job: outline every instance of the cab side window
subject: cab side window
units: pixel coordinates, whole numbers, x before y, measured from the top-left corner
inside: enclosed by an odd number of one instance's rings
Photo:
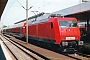
[[[53,23],[51,21],[50,25],[52,26],[49,27],[53,28]]]

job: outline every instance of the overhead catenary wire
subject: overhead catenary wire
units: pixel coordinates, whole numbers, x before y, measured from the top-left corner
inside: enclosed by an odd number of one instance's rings
[[[7,14],[6,12],[4,19],[5,18],[9,11],[12,6],[16,1],[17,0],[14,0],[11,4],[7,10]]]
[[[9,8],[9,10],[12,6],[16,1],[17,0],[14,0],[11,4]]]
[[[15,2],[17,0],[14,0],[9,7],[7,11],[9,11],[9,10]]]
[[[39,0],[38,0],[31,6],[30,6],[28,10],[35,6],[36,2],[37,4]]]
[[[37,0],[33,5],[28,8],[30,9],[35,6],[38,2],[40,0]]]
[[[30,6],[28,10],[32,8],[39,0],[38,0],[31,6]],[[21,5],[21,8],[22,6],[25,10],[25,8],[19,1],[19,0],[16,1]]]
[[[17,1],[21,6],[21,7],[25,9],[25,7],[17,0]]]
[[[35,5],[36,4],[37,4],[39,0],[37,0],[33,5],[28,8],[28,10],[34,7]],[[54,1],[49,2],[46,4],[38,8],[37,9],[39,9],[55,1],[57,0],[52,0]],[[18,1],[20,0],[17,0],[18,2],[21,6],[21,7],[25,9],[25,7]],[[35,10],[36,10],[36,9],[35,9]]]
[[[49,2],[48,3],[43,5],[44,6],[39,7],[34,10],[33,11],[37,10],[39,13],[38,9],[39,9],[55,1],[57,0],[54,0]],[[38,1],[39,0],[37,0],[37,1]],[[35,14],[35,13],[34,12],[34,14]]]
[[[54,1],[49,2],[46,4],[40,7],[39,7],[36,9],[35,10],[39,9],[55,1],[57,0],[52,0]]]
[[[32,5],[35,6],[38,2],[39,0],[38,0]]]

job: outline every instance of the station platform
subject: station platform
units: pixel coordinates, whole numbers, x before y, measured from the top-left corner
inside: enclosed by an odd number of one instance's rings
[[[43,48],[41,48],[31,44],[29,44],[30,43],[26,44],[26,43],[20,40],[18,40],[13,37],[11,37],[10,39],[14,40],[20,44],[29,49],[32,50],[40,54],[40,55],[42,55],[48,58],[48,59],[50,59],[50,60],[75,60],[73,58]],[[9,53],[7,50],[9,49],[5,48],[5,45],[3,45],[4,46],[3,51],[4,51],[4,53],[7,59],[7,60],[14,60],[14,57],[12,57],[12,54]],[[15,51],[15,48],[13,46],[10,45],[10,43],[5,40],[4,41],[8,45],[9,48],[15,52],[13,54],[18,54],[19,58],[21,57],[22,58],[22,56],[19,56],[20,54],[19,53],[20,53],[20,51],[19,52]],[[3,44],[3,41],[0,40],[1,43],[1,46]],[[2,36],[0,35],[1,38]],[[9,57],[7,58],[7,56]],[[6,52],[5,49],[6,49]],[[23,55],[23,54],[22,54]],[[23,57],[24,57],[24,56]],[[25,60],[25,59],[24,59]],[[32,59],[31,60],[32,60]]]
[[[13,60],[13,56],[12,55],[4,44],[2,40],[0,38],[0,42],[1,48],[4,54],[6,60]]]

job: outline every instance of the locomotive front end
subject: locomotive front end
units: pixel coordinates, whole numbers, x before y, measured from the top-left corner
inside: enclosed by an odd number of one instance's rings
[[[83,45],[83,41],[80,41],[80,32],[79,28],[77,24],[77,20],[75,19],[67,19],[65,20],[59,20],[59,27],[61,39],[61,45],[64,46],[74,46]]]

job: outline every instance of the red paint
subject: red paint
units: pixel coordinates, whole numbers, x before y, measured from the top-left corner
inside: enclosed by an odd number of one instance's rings
[[[30,24],[28,27],[28,36],[30,36],[40,38],[44,38],[50,40],[56,40],[56,44],[61,44],[62,40],[63,41],[74,41],[72,40],[71,39],[74,37],[76,38],[74,40],[80,40],[80,32],[79,27],[75,28],[61,28],[59,24],[59,21],[63,20],[64,21],[68,21],[68,20],[72,21],[76,21],[77,24],[77,20],[74,18],[64,18],[60,17],[62,18],[57,17],[53,18],[55,17],[52,18],[48,18],[48,21],[47,22],[43,22],[35,24]],[[25,21],[21,27],[22,27],[22,35],[25,36],[26,34],[26,23]],[[12,34],[13,32],[17,32],[20,33],[20,27],[14,28],[13,26],[12,30]],[[67,37],[69,37],[67,38],[71,40],[65,40],[67,39],[65,38]]]

